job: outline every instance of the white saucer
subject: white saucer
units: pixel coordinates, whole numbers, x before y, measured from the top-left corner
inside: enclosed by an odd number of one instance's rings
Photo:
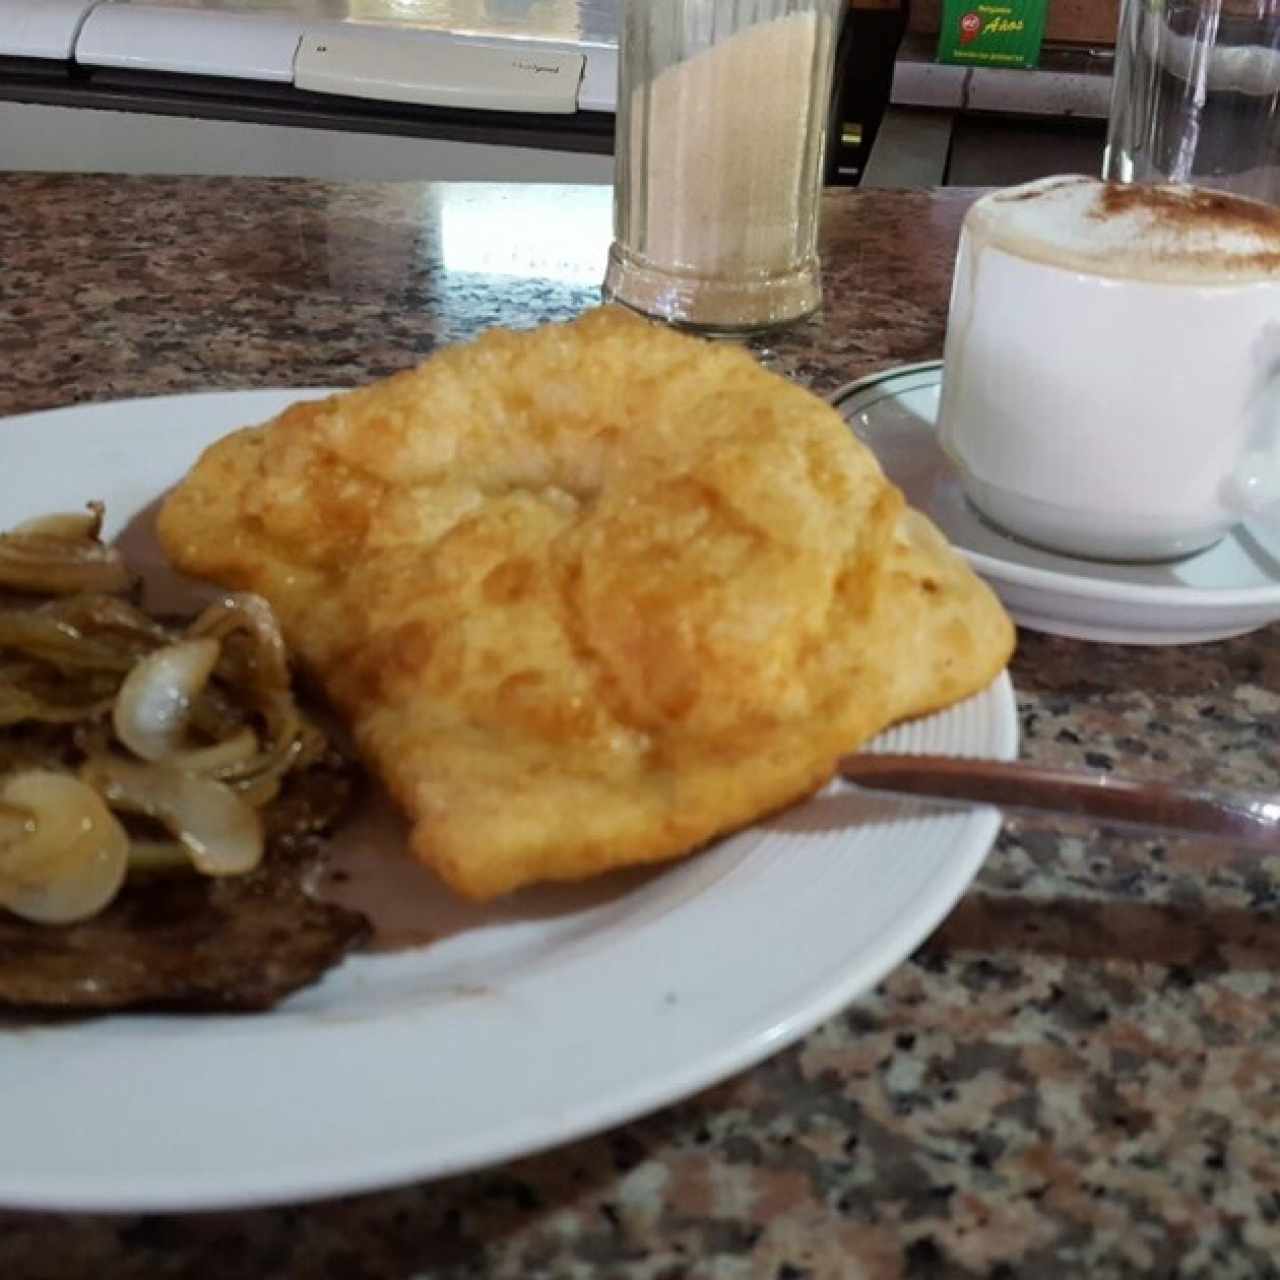
[[[1215,546],[1185,560],[1152,565],[1107,564],[1059,555],[1021,543],[988,525],[964,498],[952,465],[938,445],[934,429],[942,375],[940,360],[897,368],[847,385],[831,396],[832,403],[879,459],[888,476],[903,490],[909,502],[929,516],[996,591],[1018,624],[1037,631],[1111,643],[1166,645],[1211,641],[1245,633],[1280,618],[1280,531],[1253,525],[1239,526]]]

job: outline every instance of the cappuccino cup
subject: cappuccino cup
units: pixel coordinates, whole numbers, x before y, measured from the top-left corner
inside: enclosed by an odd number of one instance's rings
[[[948,317],[938,434],[970,502],[987,521],[1017,538],[1075,557],[1132,562],[1179,558],[1209,547],[1245,517],[1277,518],[1280,511],[1280,209],[1238,196],[1188,187],[1107,183],[1079,175],[1043,179],[987,195],[972,206],[963,224]]]

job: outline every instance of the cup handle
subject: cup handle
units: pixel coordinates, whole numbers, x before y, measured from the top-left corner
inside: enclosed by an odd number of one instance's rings
[[[1247,444],[1223,489],[1223,504],[1242,519],[1256,518],[1280,524],[1280,326],[1269,325],[1262,338],[1258,379],[1247,410],[1252,421]]]

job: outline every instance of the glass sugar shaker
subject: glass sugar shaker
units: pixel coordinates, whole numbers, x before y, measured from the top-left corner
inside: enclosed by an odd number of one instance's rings
[[[768,328],[808,315],[821,304],[817,243],[824,154],[837,35],[848,0],[624,0],[617,113],[613,240],[604,285],[605,297],[674,324],[706,332],[732,334]]]

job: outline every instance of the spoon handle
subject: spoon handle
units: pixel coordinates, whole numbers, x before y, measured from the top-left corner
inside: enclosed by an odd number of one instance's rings
[[[836,768],[840,776],[857,786],[873,790],[995,805],[1007,811],[1027,811],[1092,818],[1101,822],[1216,838],[1280,854],[1280,799],[1206,792],[1120,778],[1107,774],[1048,769],[1026,763],[962,757],[865,753],[842,757]]]

